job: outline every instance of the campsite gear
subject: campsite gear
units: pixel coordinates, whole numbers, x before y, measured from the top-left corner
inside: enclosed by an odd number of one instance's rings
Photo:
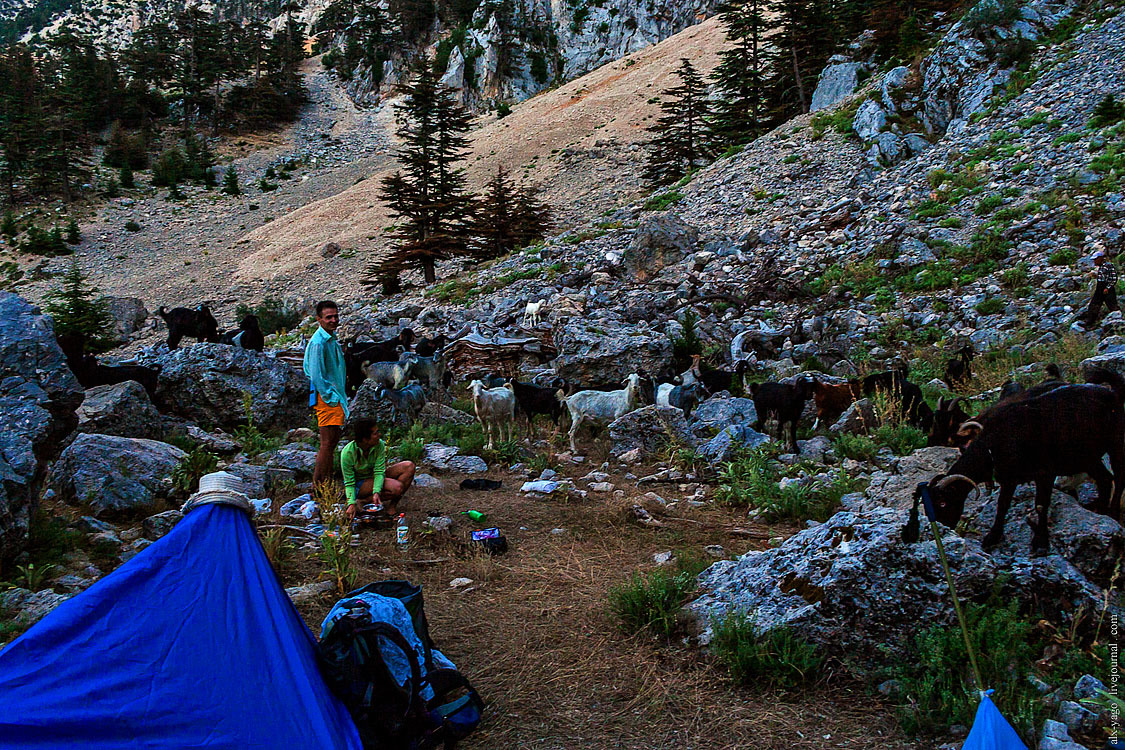
[[[499,528],[490,528],[471,532],[471,537],[472,543],[478,545],[487,552],[492,555],[500,555],[506,553],[509,549],[506,537],[500,534]]]
[[[486,491],[494,491],[502,488],[502,482],[497,480],[475,478],[462,480],[459,486],[463,490]]]
[[[398,516],[396,528],[396,542],[400,548],[404,548],[408,545],[409,539],[409,528],[405,519],[405,514],[403,513]]]
[[[974,679],[981,701],[974,719],[974,724],[962,750],[1028,750],[1015,731],[1005,719],[989,698],[993,691],[985,689],[963,611],[958,597],[939,528],[928,483],[924,482],[917,485],[914,496],[914,502],[904,535],[908,542],[918,541],[918,506],[920,500],[931,530],[969,658]]]
[[[128,747],[275,750],[282,748],[324,748],[362,750],[360,736],[344,704],[332,694],[318,670],[316,642],[275,575],[246,512],[224,504],[199,505],[165,535],[85,591],[67,601],[0,652],[0,745],[6,750],[57,748],[116,750]]]
[[[323,623],[320,644],[322,670],[337,696],[348,706],[368,750],[408,748],[422,750],[443,744],[448,748],[474,730],[480,722],[484,704],[475,690],[451,661],[436,649],[430,638],[421,589],[405,581],[385,581],[372,584],[352,592],[333,606]]]
[[[382,511],[383,507],[382,503],[369,503],[362,506],[362,511],[366,513],[378,513]]]
[[[479,522],[484,521],[487,517],[485,513],[475,510],[470,510],[462,512],[474,521]]]
[[[203,505],[212,504],[222,504],[231,505],[240,509],[252,516],[255,512],[248,496],[242,492],[243,483],[241,477],[225,472],[220,471],[207,474],[199,479],[199,491],[191,496],[182,508],[182,512],[186,514],[192,510]]]

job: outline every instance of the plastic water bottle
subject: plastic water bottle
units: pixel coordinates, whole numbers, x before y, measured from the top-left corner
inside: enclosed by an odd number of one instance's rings
[[[464,514],[474,521],[478,522],[482,521],[486,518],[486,514],[476,510],[469,510],[464,512]]]
[[[399,547],[403,549],[407,547],[409,540],[409,528],[405,519],[405,514],[403,513],[398,516],[396,530],[396,541]]]

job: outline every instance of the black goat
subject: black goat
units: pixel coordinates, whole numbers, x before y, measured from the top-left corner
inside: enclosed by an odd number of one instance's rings
[[[960,405],[966,400],[962,398],[955,398],[947,401],[944,397],[940,397],[933,415],[933,422],[927,438],[927,446],[951,446],[956,444],[956,435],[962,424],[970,419],[970,415]]]
[[[685,385],[675,385],[668,393],[668,405],[683,410],[685,418],[690,418],[692,411],[698,406],[702,397],[706,395],[705,388],[702,382],[696,381]]]
[[[84,356],[78,369],[74,373],[80,384],[85,388],[122,383],[130,380],[138,382],[145,390],[154,403],[158,403],[157,392],[157,387],[160,368],[147,367],[138,365],[104,365],[98,362],[95,356],[89,354]]]
[[[238,330],[224,333],[221,338],[220,343],[236,346],[241,348],[260,352],[264,350],[264,335],[261,330],[257,316],[249,313],[240,322]]]
[[[178,307],[173,308],[169,311],[162,305],[158,310],[158,314],[168,327],[167,345],[169,350],[175,350],[185,336],[212,343],[220,343],[219,325],[207,305],[202,304],[193,309]]]
[[[702,369],[699,378],[709,393],[717,393],[723,391],[730,391],[737,378],[743,375],[747,367],[747,360],[741,360],[736,363],[733,371],[718,369]]]
[[[428,357],[432,357],[437,352],[443,349],[448,344],[448,337],[443,333],[433,337],[424,337],[418,340],[414,350],[419,356]]]
[[[530,429],[535,416],[539,414],[548,415],[557,429],[561,418],[565,411],[565,406],[557,397],[558,387],[543,387],[519,382],[513,378],[510,382],[515,394],[518,412],[523,414],[527,418]]]
[[[1092,372],[1089,379],[1100,384],[1058,386],[1036,396],[998,403],[978,419],[961,426],[972,439],[947,474],[934,476],[928,484],[937,522],[954,528],[962,516],[968,494],[981,483],[995,481],[1001,485],[994,523],[982,542],[985,547],[993,547],[1002,539],[1005,519],[1016,488],[1021,484],[1035,482],[1038,521],[1033,524],[1032,554],[1045,554],[1049,547],[1047,528],[1049,506],[1056,477],[1087,473],[1098,486],[1097,511],[1119,518],[1125,466],[1125,380],[1111,371]],[[918,540],[918,492],[904,536],[907,543]],[[1101,458],[1108,453],[1112,472],[1105,467]]]
[[[813,393],[813,379],[802,376],[793,384],[784,384],[773,382],[750,385],[757,416],[757,420],[753,428],[761,433],[766,418],[772,415],[778,420],[778,438],[784,441],[786,424],[790,425],[789,436],[789,445],[794,453],[799,453],[796,436],[798,423],[807,401]]]
[[[920,387],[908,380],[905,366],[895,369],[869,375],[860,380],[849,381],[855,391],[857,385],[865,396],[872,396],[878,393],[885,393],[899,402],[902,414],[910,424],[928,433],[932,427],[934,419],[933,410],[926,404]]]
[[[972,380],[971,362],[976,353],[971,345],[965,345],[956,352],[956,356],[947,360],[943,380],[952,388],[962,385]]]

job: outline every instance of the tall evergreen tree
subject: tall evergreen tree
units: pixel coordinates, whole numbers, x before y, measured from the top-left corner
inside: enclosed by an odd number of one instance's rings
[[[514,217],[513,222],[516,241],[516,247],[524,247],[544,239],[554,226],[552,211],[550,207],[539,198],[539,188],[531,185],[518,187],[515,193]]]
[[[465,178],[461,166],[468,144],[466,135],[472,118],[428,66],[424,66],[404,91],[406,96],[398,111],[399,119],[397,134],[403,145],[398,155],[402,170],[384,180],[382,194],[398,222],[392,235],[396,249],[387,260],[372,267],[370,281],[386,285],[387,279],[408,266],[421,267],[427,284],[436,281],[436,261],[467,253],[468,219],[472,199],[465,189]]]
[[[707,124],[710,112],[703,80],[688,58],[683,58],[676,74],[680,82],[663,93],[667,99],[660,104],[663,113],[649,130],[655,135],[649,146],[649,158],[645,172],[646,179],[655,184],[665,184],[676,180],[705,163],[711,152],[708,142]]]
[[[808,111],[813,90],[820,72],[839,42],[839,28],[830,0],[777,0],[775,8],[777,14],[776,33],[772,39],[777,51],[772,60],[772,71],[770,101],[773,115],[780,120]]]
[[[501,165],[489,184],[484,195],[477,201],[472,231],[476,240],[473,254],[486,259],[498,257],[508,254],[517,247],[516,226],[516,192],[506,172]]]
[[[74,260],[63,277],[61,285],[46,294],[44,309],[52,317],[55,333],[79,335],[86,341],[87,351],[103,351],[113,345],[114,320],[104,299],[97,294],[98,290],[89,283]]]
[[[766,86],[770,57],[765,37],[767,29],[765,14],[768,9],[768,0],[738,0],[722,7],[720,15],[729,47],[720,52],[720,62],[711,76],[719,95],[713,104],[714,109],[712,123],[715,145],[722,147],[741,144],[752,140],[769,128],[770,120],[767,111]]]

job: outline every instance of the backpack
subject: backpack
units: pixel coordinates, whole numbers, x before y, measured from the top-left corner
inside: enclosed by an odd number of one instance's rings
[[[441,746],[451,748],[479,725],[484,704],[472,685],[432,643],[425,616],[421,588],[404,581],[385,581],[368,585],[349,594],[333,606],[323,622],[319,648],[320,668],[330,688],[350,711],[366,750],[424,750]]]

